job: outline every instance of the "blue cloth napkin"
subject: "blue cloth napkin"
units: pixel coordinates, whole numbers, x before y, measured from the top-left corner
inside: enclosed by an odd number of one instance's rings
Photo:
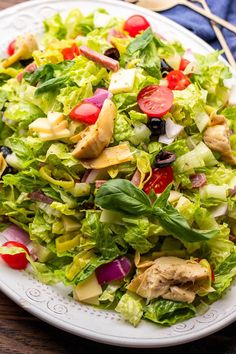
[[[184,6],[176,6],[176,7],[166,11],[161,12],[161,14],[171,19],[185,27],[200,37],[216,49],[222,49],[217,39],[214,31],[209,20],[190,9]],[[208,5],[213,13],[219,16],[236,25],[236,0],[207,0]],[[236,60],[236,34],[231,32],[226,29],[222,29],[225,38],[233,54]]]
[[[176,6],[176,7],[166,11],[160,13],[185,27],[200,37],[216,49],[222,49],[217,39],[214,31],[209,20],[190,9],[184,6]],[[211,10],[211,12],[219,16],[236,25],[236,0],[206,0]],[[231,32],[226,29],[222,29],[225,38],[233,54],[236,60],[236,34]]]

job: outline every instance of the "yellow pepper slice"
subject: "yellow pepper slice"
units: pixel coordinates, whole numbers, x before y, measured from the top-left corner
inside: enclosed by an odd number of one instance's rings
[[[56,238],[56,248],[58,253],[61,253],[72,249],[80,245],[80,240],[81,234],[73,235],[67,234],[69,235],[58,236],[60,237]]]
[[[66,189],[70,189],[74,187],[74,183],[75,184],[73,179],[68,173],[64,172],[62,176],[66,178],[66,180],[57,180],[55,179],[51,176],[52,172],[50,169],[45,166],[44,166],[40,168],[39,172],[42,177],[42,178],[55,185],[60,186]]]
[[[74,279],[77,274],[87,265],[93,256],[94,254],[92,250],[87,251],[83,252],[82,252],[75,256],[72,263],[69,265],[65,273],[66,276],[70,281]]]

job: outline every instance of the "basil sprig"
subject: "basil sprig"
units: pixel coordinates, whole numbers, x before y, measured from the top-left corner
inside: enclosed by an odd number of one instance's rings
[[[95,201],[96,205],[100,206],[101,208],[113,211],[130,215],[139,216],[143,215],[148,216],[152,215],[156,217],[163,228],[168,232],[183,242],[191,242],[206,241],[217,235],[218,230],[198,230],[191,228],[183,216],[173,207],[168,203],[168,199],[171,188],[170,184],[158,199],[152,204],[150,199],[144,192],[133,185],[130,181],[122,179],[115,179],[108,181],[100,187],[96,195]]]

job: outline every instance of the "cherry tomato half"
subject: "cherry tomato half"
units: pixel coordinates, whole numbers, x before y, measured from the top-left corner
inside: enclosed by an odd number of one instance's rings
[[[7,52],[9,56],[13,55],[15,51],[15,46],[16,40],[14,40],[10,42],[7,49]]]
[[[143,31],[147,29],[150,25],[148,21],[143,16],[139,15],[133,15],[126,20],[123,27],[124,31],[128,32],[131,37],[135,37]]]
[[[1,256],[4,261],[8,264],[8,266],[14,269],[22,270],[26,268],[28,264],[28,261],[24,252],[20,253],[15,255],[3,254]],[[23,244],[18,242],[12,241],[8,241],[1,246],[6,247],[10,247],[8,248],[15,247],[22,248],[29,254],[30,254],[28,248]]]
[[[167,74],[166,78],[168,82],[168,88],[172,90],[183,90],[192,83],[190,82],[189,78],[185,75],[184,75],[182,71],[177,70],[173,70]]]
[[[77,56],[81,53],[80,52],[78,46],[75,44],[74,44],[70,47],[62,49],[62,53],[64,58],[64,60],[72,60]]]
[[[186,68],[190,63],[190,61],[184,58],[181,58],[179,69],[180,71],[184,71]]]
[[[90,125],[95,123],[99,115],[100,111],[100,110],[95,104],[88,102],[83,102],[73,108],[69,115],[71,119],[79,121]]]
[[[174,177],[173,174],[173,170],[171,166],[167,166],[167,167],[153,169],[151,179],[144,185],[143,189],[145,193],[149,194],[152,189],[158,194],[163,192],[169,184],[173,181]]]
[[[140,109],[150,117],[161,117],[164,115],[171,109],[173,102],[174,97],[172,91],[168,88],[164,86],[152,85],[151,85],[142,89],[139,93],[137,99]]]

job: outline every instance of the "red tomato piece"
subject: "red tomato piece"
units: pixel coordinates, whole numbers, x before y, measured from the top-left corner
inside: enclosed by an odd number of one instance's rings
[[[83,102],[73,108],[69,115],[71,119],[81,121],[79,122],[85,123],[90,125],[95,123],[99,115],[100,111],[100,110],[95,104],[88,102]]]
[[[70,47],[62,49],[62,53],[64,58],[64,60],[72,60],[77,56],[81,53],[80,52],[78,46],[75,44],[74,44]]]
[[[28,264],[28,261],[24,252],[20,253],[15,255],[3,254],[1,256],[4,261],[8,264],[8,266],[14,269],[22,270],[26,268]],[[28,248],[23,244],[18,242],[12,241],[8,241],[1,246],[6,247],[12,248],[10,247],[16,247],[24,249],[28,254],[30,254]]]
[[[142,89],[139,93],[137,99],[140,109],[150,117],[161,117],[164,115],[171,109],[173,102],[174,97],[172,91],[168,88],[164,86],[152,85],[151,85]]]
[[[180,71],[184,71],[186,68],[190,63],[190,61],[184,58],[181,58],[179,69]]]
[[[13,55],[15,51],[15,46],[16,40],[14,40],[10,42],[7,49],[7,52],[9,56]]]
[[[152,189],[158,194],[163,192],[169,184],[173,181],[174,177],[173,174],[173,170],[171,166],[166,166],[168,167],[158,168],[154,168],[152,172],[152,176],[148,182],[144,185],[143,189],[145,193],[149,194]]]
[[[183,90],[188,86],[191,84],[189,78],[180,71],[178,70],[172,70],[174,71],[170,71],[167,75],[166,78],[168,82],[168,88],[172,90]]]
[[[146,18],[140,15],[133,15],[126,20],[123,27],[124,31],[128,32],[131,37],[135,37],[143,31],[147,29],[150,25]]]

